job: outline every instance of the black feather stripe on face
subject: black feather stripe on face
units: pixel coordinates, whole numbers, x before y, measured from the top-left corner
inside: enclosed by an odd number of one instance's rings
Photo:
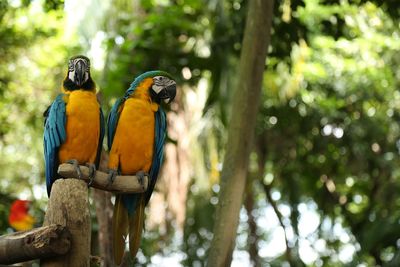
[[[66,90],[70,91],[77,90],[81,89],[90,91],[95,89],[95,84],[89,75],[89,79],[84,83],[80,86],[79,86],[72,81],[67,77],[66,78],[63,82],[63,86]]]

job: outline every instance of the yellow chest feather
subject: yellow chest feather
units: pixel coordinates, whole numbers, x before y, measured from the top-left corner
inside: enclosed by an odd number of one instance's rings
[[[100,132],[100,107],[97,101],[95,93],[93,92],[81,90],[77,90],[67,94],[66,114],[67,118],[66,123],[66,131],[67,137],[65,143],[60,147],[59,154],[60,163],[72,159],[77,159],[80,164],[83,164],[88,162],[93,163],[95,162],[99,140]]]
[[[122,174],[133,174],[139,171],[143,171],[148,172],[151,166],[153,154],[154,138],[154,126],[155,122],[154,117],[154,106],[148,102],[142,99],[130,98],[124,103],[123,109],[121,112],[110,153],[110,167],[115,169],[120,167]]]

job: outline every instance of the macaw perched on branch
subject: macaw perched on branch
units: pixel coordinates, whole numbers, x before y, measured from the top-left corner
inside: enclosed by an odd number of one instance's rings
[[[96,97],[96,88],[90,74],[90,62],[87,57],[79,55],[71,58],[69,61],[67,74],[63,82],[62,93],[57,96],[55,100],[45,112],[44,146],[46,183],[48,196],[50,196],[51,188],[53,183],[57,178],[57,169],[60,163],[73,163],[80,177],[81,173],[78,164],[85,164],[90,168],[90,172],[92,179],[99,162],[105,129],[103,114]]]
[[[18,231],[22,231],[29,230],[33,228],[35,222],[35,218],[28,213],[29,211],[30,205],[30,201],[26,200],[16,200],[11,204],[10,213],[8,219],[10,226],[14,228],[14,229]]]
[[[129,232],[129,248],[131,254],[134,258],[139,248],[144,221],[144,209],[150,198],[154,188],[163,158],[163,149],[166,133],[166,116],[159,103],[163,100],[170,104],[176,94],[176,83],[169,73],[161,71],[149,71],[137,77],[130,86],[123,97],[115,103],[109,115],[108,122],[108,146],[110,150],[110,154],[108,166],[110,170],[109,175],[110,182],[112,183],[117,173],[124,175],[136,174],[139,178],[149,175],[149,185],[146,193],[117,195],[115,202],[113,218],[114,246],[114,261],[119,265],[123,256],[125,245],[125,239]]]

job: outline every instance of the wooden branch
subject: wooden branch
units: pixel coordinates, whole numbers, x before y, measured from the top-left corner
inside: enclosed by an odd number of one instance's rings
[[[117,176],[112,184],[109,185],[108,174],[101,171],[96,171],[95,176],[93,182],[91,186],[95,188],[107,191],[124,194],[129,193],[141,193],[146,191],[148,186],[148,178],[149,177],[145,176],[142,184],[137,176]],[[59,165],[58,172],[59,175],[65,178],[79,178],[73,165],[68,163],[64,163]],[[90,182],[89,175],[89,168],[85,166],[79,166],[81,171],[82,175],[81,179],[88,183]]]
[[[71,247],[67,254],[55,257],[43,259],[40,266],[45,267],[70,267],[74,266],[85,267],[90,267],[90,261],[91,227],[91,220],[89,210],[88,188],[86,184],[83,180],[75,179],[57,179],[53,184],[44,220],[44,225],[58,224],[66,226],[71,234]]]
[[[12,264],[41,258],[45,258],[66,254],[70,248],[71,242],[71,235],[67,228],[64,226],[53,224],[51,225],[42,227],[27,231],[18,232],[6,235],[0,236],[0,264]]]

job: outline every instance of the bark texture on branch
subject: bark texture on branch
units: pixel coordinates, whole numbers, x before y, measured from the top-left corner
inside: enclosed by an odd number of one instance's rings
[[[70,249],[71,235],[65,226],[57,225],[50,225],[27,231],[18,232],[2,236],[0,236],[0,264],[12,264],[36,259],[52,257],[65,254]]]
[[[128,193],[141,193],[146,191],[148,186],[148,178],[146,175],[141,183],[138,177],[134,176],[117,176],[112,184],[109,184],[108,175],[107,173],[100,171],[96,171],[95,176],[93,182],[91,186],[95,188],[103,190],[121,194]],[[86,182],[88,184],[90,180],[89,175],[89,168],[85,166],[79,166],[82,173],[81,178],[79,178],[77,174],[75,169],[72,164],[64,163],[59,165],[58,172],[59,175],[65,178],[71,178],[81,179]]]
[[[41,261],[41,266],[46,267],[71,267],[69,266],[84,267],[89,266],[91,230],[88,195],[88,189],[87,185],[84,181],[76,179],[58,179],[53,183],[50,197],[44,221],[44,225],[59,224],[67,227],[71,234],[71,249],[66,255],[46,259]]]

